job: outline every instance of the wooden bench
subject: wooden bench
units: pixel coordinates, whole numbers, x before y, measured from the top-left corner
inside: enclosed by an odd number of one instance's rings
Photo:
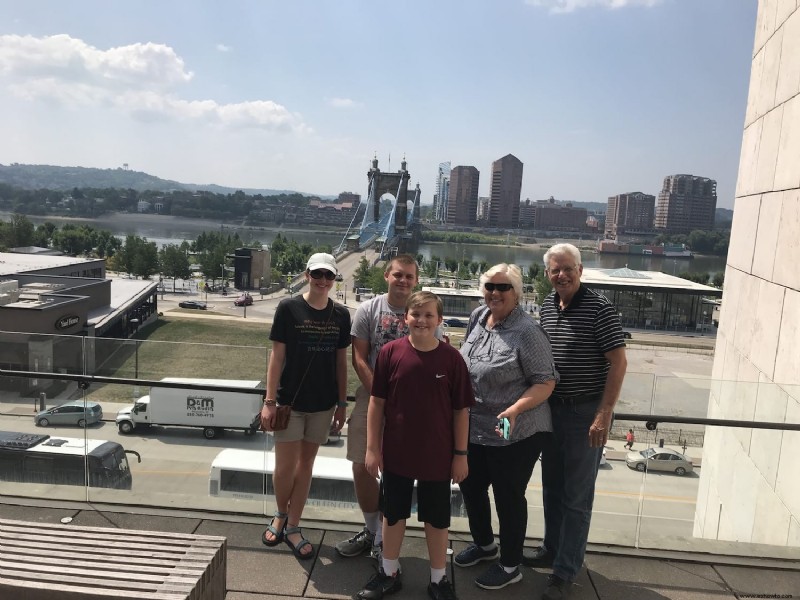
[[[0,519],[0,598],[11,600],[96,600],[112,598],[130,600],[224,600],[226,589],[226,538],[220,537],[28,522]]]

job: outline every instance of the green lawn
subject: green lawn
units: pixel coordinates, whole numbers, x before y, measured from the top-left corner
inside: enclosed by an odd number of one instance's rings
[[[257,380],[265,382],[268,351],[270,347],[268,325],[226,320],[173,318],[165,316],[141,331],[131,340],[97,340],[98,375],[135,378],[147,380],[159,380],[165,377],[182,377]],[[88,399],[111,402],[127,402],[144,393],[147,389],[135,389],[131,386],[91,386]],[[350,364],[348,379],[348,395],[353,395],[359,382]],[[100,366],[100,356],[109,358]]]

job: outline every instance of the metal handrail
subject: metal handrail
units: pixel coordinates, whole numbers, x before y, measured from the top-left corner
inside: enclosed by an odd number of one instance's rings
[[[265,388],[244,388],[221,385],[161,381],[130,378],[97,376],[77,374],[28,371],[0,369],[0,376],[7,376],[75,381],[80,389],[86,390],[93,384],[114,384],[169,388],[179,388],[203,391],[215,391],[240,392],[263,395]],[[647,415],[632,413],[614,413],[614,419],[618,421],[629,421],[644,422],[648,430],[655,430],[660,423],[687,424],[773,430],[800,431],[800,423],[786,423],[693,417],[684,417],[668,415]],[[347,400],[354,400],[351,396]]]
[[[665,415],[645,415],[630,413],[614,413],[614,420],[635,421],[644,422],[647,429],[652,431],[656,429],[660,423],[690,424],[714,426],[737,427],[741,428],[800,431],[800,424],[757,421],[750,421],[727,419],[704,418],[698,417],[694,418]]]
[[[114,384],[169,388],[177,388],[204,391],[215,391],[240,392],[263,395],[266,388],[245,388],[223,385],[182,382],[172,382],[157,380],[134,379],[128,378],[99,376],[76,374],[28,371],[0,369],[0,376],[6,376],[71,381],[77,382],[79,388],[85,390],[93,384]]]

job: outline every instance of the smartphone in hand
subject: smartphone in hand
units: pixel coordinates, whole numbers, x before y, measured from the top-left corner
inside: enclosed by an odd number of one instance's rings
[[[510,424],[509,419],[504,417],[498,420],[496,428],[498,432],[504,439],[508,440],[510,435]]]

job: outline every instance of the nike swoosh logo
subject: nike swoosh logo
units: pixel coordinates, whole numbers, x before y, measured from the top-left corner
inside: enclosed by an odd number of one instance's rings
[[[442,374],[442,375],[437,374],[434,376],[438,379],[445,377],[447,375]]]

